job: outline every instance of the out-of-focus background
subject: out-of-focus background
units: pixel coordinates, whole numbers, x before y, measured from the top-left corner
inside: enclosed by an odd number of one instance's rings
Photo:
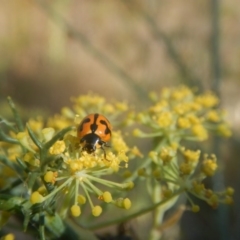
[[[62,106],[70,105],[69,97],[87,93],[91,91],[110,99],[122,100],[143,106],[147,92],[160,89],[166,86],[176,86],[180,84],[185,84],[191,87],[197,87],[201,90],[213,90],[221,97],[222,106],[228,111],[228,119],[234,131],[233,138],[221,143],[221,158],[220,175],[216,180],[216,189],[219,180],[222,184],[234,186],[236,190],[234,206],[221,207],[217,210],[212,210],[205,206],[200,214],[184,213],[180,223],[178,239],[240,239],[240,197],[238,189],[240,182],[240,160],[239,155],[240,133],[240,9],[238,0],[184,0],[173,1],[147,0],[106,0],[102,1],[88,0],[58,0],[53,1],[29,0],[1,0],[0,5],[0,115],[4,115],[6,110],[6,97],[11,96],[15,102],[33,116],[58,112]]]

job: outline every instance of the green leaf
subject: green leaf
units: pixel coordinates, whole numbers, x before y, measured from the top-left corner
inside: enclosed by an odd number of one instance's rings
[[[17,126],[19,131],[22,132],[24,131],[24,126],[21,118],[20,117],[20,116],[17,110],[16,109],[15,105],[11,98],[12,97],[8,97],[7,99],[10,107],[13,113]]]
[[[42,149],[42,144],[38,139],[34,133],[31,129],[27,123],[27,129],[30,137],[33,141],[38,147],[40,149]]]
[[[56,213],[53,215],[49,215],[45,216],[45,226],[48,230],[54,234],[54,236],[59,237],[62,235],[65,230],[65,226],[60,216]]]

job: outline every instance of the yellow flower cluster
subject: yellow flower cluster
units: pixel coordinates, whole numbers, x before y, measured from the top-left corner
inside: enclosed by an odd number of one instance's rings
[[[191,89],[185,86],[183,86],[176,88],[164,88],[159,96],[155,93],[151,93],[150,98],[156,103],[148,109],[138,114],[136,120],[140,123],[152,129],[150,133],[143,133],[138,130],[134,130],[134,135],[141,137],[163,136],[171,138],[171,140],[175,139],[179,140],[184,139],[202,141],[206,140],[209,134],[209,130],[214,131],[219,134],[227,137],[231,135],[231,132],[227,124],[224,119],[224,115],[222,111],[217,110],[217,106],[219,102],[218,98],[212,93],[208,93],[200,95],[196,95]]]

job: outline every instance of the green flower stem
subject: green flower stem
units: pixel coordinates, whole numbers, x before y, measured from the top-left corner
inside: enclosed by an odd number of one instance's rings
[[[10,96],[9,98],[8,96],[7,101],[8,99],[8,103],[13,113],[17,126],[19,131],[22,132],[24,131],[24,126],[19,114],[17,110],[16,109],[15,105]]]
[[[62,186],[60,186],[55,189],[49,194],[45,197],[44,196],[44,201],[45,201],[53,196],[68,184],[74,179],[74,177],[70,177],[69,179],[62,184],[60,185]]]
[[[42,144],[38,139],[34,133],[31,129],[28,124],[26,126],[30,137],[35,144],[39,149],[42,149]]]
[[[161,131],[159,132],[151,133],[147,133],[141,132],[141,134],[137,137],[142,138],[150,138],[163,136],[163,132]]]
[[[87,175],[88,178],[92,180],[102,184],[106,186],[111,187],[115,186],[120,188],[122,189],[124,184],[117,183],[107,180],[92,176],[93,175]]]
[[[1,128],[0,131],[0,141],[1,141],[13,144],[20,144],[19,141],[6,135],[2,130]]]
[[[75,193],[74,204],[77,205],[78,199],[79,185],[79,181],[76,177],[75,182],[76,180],[75,189]]]
[[[94,208],[94,206],[90,196],[86,188],[85,187],[84,183],[81,181],[80,183],[85,193],[91,207],[92,208]]]
[[[41,224],[40,222],[39,230],[40,240],[45,240],[46,239],[45,236],[45,229],[44,222],[42,222]],[[44,216],[42,212],[40,215],[40,219],[43,218],[44,220]]]
[[[120,223],[125,222],[129,220],[137,217],[152,211],[156,209],[158,207],[166,203],[170,200],[175,198],[179,195],[185,191],[185,189],[183,188],[179,188],[177,191],[172,194],[172,196],[159,202],[152,205],[143,209],[138,209],[133,213],[131,214],[117,219],[117,218],[113,220],[112,218],[108,221],[99,223],[91,226],[84,226],[84,228],[86,228],[89,230],[93,230],[106,227],[112,225],[114,225]]]
[[[96,194],[97,195],[99,196],[103,194],[102,191],[101,191],[95,186],[90,182],[88,178],[84,178],[84,180],[83,181],[90,186],[90,187]]]

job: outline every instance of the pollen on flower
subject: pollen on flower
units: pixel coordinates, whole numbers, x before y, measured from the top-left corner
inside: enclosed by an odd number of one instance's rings
[[[203,159],[202,168],[202,172],[207,176],[213,176],[218,166],[217,165],[216,158],[213,154],[212,158],[208,158],[206,155],[204,161]]]
[[[102,213],[102,209],[101,206],[97,206],[99,205],[95,206],[92,208],[92,215],[96,217],[97,217]]]
[[[205,130],[204,126],[200,124],[195,124],[197,125],[192,126],[191,130],[194,136],[195,136],[201,141],[203,141],[207,139],[208,137],[208,133],[206,129]]]
[[[219,99],[212,93],[206,93],[206,94],[198,96],[197,98],[196,96],[196,101],[205,107],[210,108],[215,106],[219,103]]]
[[[81,212],[81,210],[79,206],[77,205],[73,205],[70,210],[71,210],[71,212],[72,216],[76,217],[80,216]]]
[[[153,106],[149,108],[150,113],[157,113],[161,112],[168,107],[168,102],[165,100],[163,100],[157,103]]]
[[[44,174],[44,179],[46,182],[53,183],[54,184],[56,180],[57,172],[47,171],[45,175]]]
[[[112,135],[112,147],[118,152],[127,152],[129,149],[127,145],[123,139],[120,131],[116,131],[118,132],[113,132]]]
[[[180,171],[183,175],[189,175],[193,170],[192,164],[186,162],[182,162],[179,167]]]
[[[173,122],[173,116],[171,112],[165,112],[161,113],[158,117],[157,120],[156,120],[159,126],[163,128],[165,127],[169,127]]]
[[[191,89],[185,86],[179,86],[181,87],[172,90],[171,94],[171,98],[175,100],[181,100],[192,96],[192,92]]]
[[[37,191],[36,191],[32,193],[30,197],[30,201],[32,204],[41,203],[44,199],[44,197]]]
[[[214,110],[210,110],[212,111],[209,111],[207,115],[207,119],[212,122],[219,122],[220,121],[220,117],[218,112]]]
[[[115,103],[117,104],[115,105],[117,110],[124,111],[128,110],[128,104],[125,102],[117,102],[119,103]]]
[[[112,196],[110,192],[106,191],[107,192],[104,192],[102,196],[104,201],[108,203],[112,201]]]
[[[201,183],[199,183],[195,181],[193,181],[192,185],[193,183],[193,188],[194,192],[200,195],[201,194],[202,194],[205,189],[204,185]]]
[[[177,123],[179,128],[184,128],[182,129],[190,128],[191,124],[188,118],[182,117],[179,118]]]
[[[200,150],[192,151],[194,150],[188,150],[190,149],[185,150],[185,148],[182,148],[181,150],[184,157],[187,162],[197,162],[199,160],[200,154],[201,153]]]
[[[55,155],[63,153],[66,147],[64,141],[58,140],[60,141],[56,141],[53,146],[49,149],[50,154]]]

